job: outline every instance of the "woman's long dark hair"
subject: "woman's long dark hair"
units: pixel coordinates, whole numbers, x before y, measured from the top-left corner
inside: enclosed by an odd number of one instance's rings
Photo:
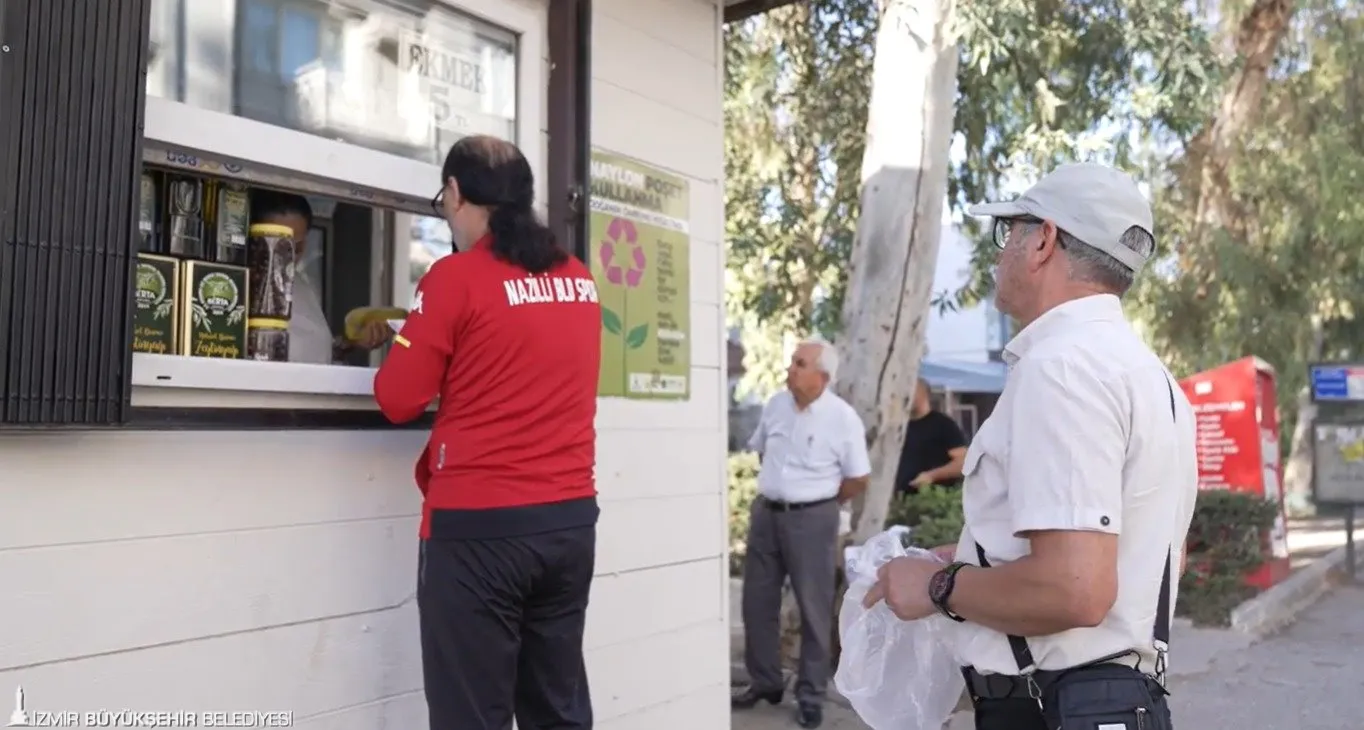
[[[472,204],[490,209],[489,227],[492,234],[492,250],[495,256],[533,273],[542,273],[567,259],[567,254],[558,244],[553,233],[537,217],[533,209],[534,179],[532,169],[524,156],[513,144],[488,136],[469,136],[461,139],[451,147],[442,168],[442,182],[455,178],[460,196]]]

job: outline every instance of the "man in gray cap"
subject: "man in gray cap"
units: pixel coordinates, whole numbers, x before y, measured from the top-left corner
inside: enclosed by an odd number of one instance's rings
[[[971,214],[991,217],[998,248],[997,305],[1023,326],[1002,353],[1010,371],[998,405],[973,440],[964,462],[964,528],[957,544],[934,551],[957,560],[949,564],[903,557],[885,565],[867,603],[883,600],[905,621],[939,613],[953,620],[951,636],[975,710],[977,730],[1042,730],[1046,729],[1167,730],[1172,726],[1162,680],[1178,571],[1195,501],[1197,477],[1192,408],[1165,368],[1125,320],[1119,299],[1155,252],[1151,209],[1131,177],[1097,163],[1059,166],[1016,200],[972,207]]]

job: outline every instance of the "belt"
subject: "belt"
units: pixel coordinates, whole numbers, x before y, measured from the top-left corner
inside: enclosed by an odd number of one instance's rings
[[[982,700],[1039,699],[1046,689],[1062,676],[1074,671],[1107,665],[1121,666],[1136,669],[1126,662],[1113,658],[1079,666],[1072,669],[1060,670],[1038,670],[1027,676],[994,674],[982,674],[972,667],[961,668],[967,691],[973,702]]]
[[[784,512],[794,511],[827,504],[835,502],[837,498],[833,497],[813,501],[803,502],[787,502],[768,498],[764,496],[759,496],[760,501],[773,511]]]
[[[1056,671],[1039,670],[1030,675],[1033,685],[1029,685],[1029,677],[1012,675],[990,674],[982,674],[971,667],[965,667],[961,669],[967,692],[974,703],[983,700],[1038,699],[1044,690],[1058,678],[1061,673]]]

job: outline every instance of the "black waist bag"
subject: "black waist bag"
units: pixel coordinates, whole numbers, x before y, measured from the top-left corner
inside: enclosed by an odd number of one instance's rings
[[[1140,669],[1113,663],[1121,654],[1059,672],[1049,681],[1041,685],[1032,684],[1048,730],[1174,730],[1167,699],[1168,692],[1162,684],[1164,677],[1164,659],[1170,639],[1170,615],[1172,551],[1167,552],[1157,604],[1153,635],[1158,658],[1154,676],[1143,673]],[[1036,663],[1024,637],[1009,635],[1008,640],[1021,674],[1027,676],[1036,669]],[[1177,419],[1173,389],[1167,378],[1172,418]],[[980,565],[989,567],[983,548],[977,542],[976,547]]]
[[[1124,665],[1108,663],[1082,667],[1064,673],[1042,691],[1042,711],[1047,728],[1057,730],[1172,730],[1173,724],[1166,698],[1169,694],[1156,679]]]

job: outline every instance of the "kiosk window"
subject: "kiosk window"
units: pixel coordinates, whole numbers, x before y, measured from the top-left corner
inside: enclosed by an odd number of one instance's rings
[[[153,0],[147,94],[232,114],[434,164],[459,137],[484,133],[517,142],[517,93],[518,39],[516,34],[465,15],[436,0],[392,0],[363,3],[343,0]]]
[[[368,366],[387,340],[386,320],[403,318],[382,278],[387,245],[381,224],[386,211],[354,202],[259,186],[232,179],[147,166],[143,171],[140,251],[134,293],[134,352],[215,359]],[[368,331],[356,332],[355,320],[373,311],[377,321]]]

